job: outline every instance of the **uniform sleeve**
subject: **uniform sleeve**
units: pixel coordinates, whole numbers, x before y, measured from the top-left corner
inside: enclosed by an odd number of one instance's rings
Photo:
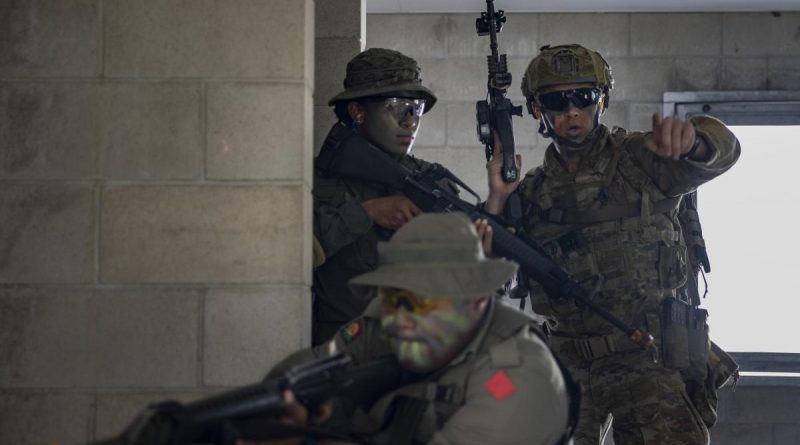
[[[494,367],[488,358],[478,365],[470,377],[464,405],[450,417],[441,430],[436,432],[430,444],[445,445],[498,444],[552,445],[560,440],[566,428],[568,416],[568,394],[562,374],[551,354],[542,341],[536,338],[519,345],[522,351],[520,365],[511,367]]]
[[[372,229],[373,222],[362,205],[358,196],[349,196],[343,185],[336,187],[328,185],[320,187],[323,191],[319,191],[315,185],[314,200],[313,232],[328,259],[337,253],[340,249],[352,243]]]
[[[697,136],[703,140],[711,151],[710,158],[706,161],[693,161],[688,159],[676,161],[659,157],[644,147],[644,141],[649,133],[634,133],[624,142],[635,161],[650,177],[656,186],[668,196],[676,196],[691,192],[699,186],[723,173],[732,167],[740,156],[741,148],[738,140],[733,134],[722,122],[715,118],[703,115],[692,117],[691,121],[695,126]]]

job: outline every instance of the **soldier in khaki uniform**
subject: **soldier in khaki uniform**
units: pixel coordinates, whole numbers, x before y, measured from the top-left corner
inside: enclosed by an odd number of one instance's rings
[[[273,370],[273,374],[292,364],[340,351],[349,355],[358,363],[394,354],[399,365],[414,376],[409,383],[380,397],[369,409],[346,413],[334,412],[332,419],[346,419],[337,431],[365,443],[419,444],[554,444],[567,442],[570,408],[569,381],[542,339],[530,317],[500,302],[492,294],[517,270],[514,263],[484,257],[481,243],[471,222],[463,214],[423,214],[402,227],[390,241],[379,245],[380,266],[376,270],[354,278],[351,283],[362,290],[378,294],[362,316],[342,327],[332,340],[316,348],[295,353]],[[308,412],[286,392],[284,423],[301,426],[308,422]],[[329,420],[320,426],[334,428]]]
[[[420,209],[404,196],[382,186],[354,178],[328,174],[315,164],[314,189],[314,234],[321,249],[318,256],[326,260],[315,269],[313,279],[313,344],[319,344],[330,338],[340,326],[361,314],[369,300],[355,294],[348,288],[347,283],[352,277],[374,269],[377,264],[377,241],[387,239],[393,232],[419,213]],[[412,170],[428,169],[429,164],[410,155],[422,115],[431,110],[436,102],[434,93],[421,84],[420,69],[415,60],[393,50],[374,48],[360,53],[348,63],[344,83],[345,90],[330,100],[339,121],[336,125],[349,127],[366,138],[370,143]]]
[[[521,85],[530,112],[539,122],[540,133],[554,140],[546,151],[544,164],[528,172],[520,184],[505,184],[500,177],[501,157],[497,156],[487,165],[491,192],[485,206],[490,213],[502,214],[510,199],[521,199],[522,219],[513,223],[543,246],[545,251],[588,288],[597,287],[592,300],[631,325],[644,327],[655,336],[658,351],[644,351],[602,318],[567,301],[553,301],[533,282],[531,296],[535,312],[550,317],[551,345],[583,388],[581,415],[576,437],[577,444],[596,444],[599,427],[609,413],[613,413],[614,437],[617,444],[701,444],[709,442],[708,430],[682,376],[689,374],[686,336],[677,340],[665,319],[664,307],[687,309],[674,297],[687,279],[687,250],[676,213],[681,196],[729,169],[740,156],[738,139],[719,121],[709,116],[695,116],[687,122],[654,114],[650,133],[629,133],[621,129],[610,130],[598,121],[608,105],[613,82],[610,68],[600,54],[576,44],[543,48],[529,64]],[[710,354],[706,325],[699,323],[701,353]],[[705,358],[699,366],[706,372]]]

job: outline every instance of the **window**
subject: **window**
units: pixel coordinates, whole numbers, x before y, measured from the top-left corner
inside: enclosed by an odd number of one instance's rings
[[[708,277],[708,297],[702,303],[710,312],[709,322],[712,339],[726,350],[734,352],[744,371],[800,372],[800,344],[796,340],[796,326],[800,309],[800,247],[800,182],[800,151],[797,147],[800,136],[800,92],[713,92],[709,93],[665,93],[664,114],[688,117],[697,114],[708,114],[722,119],[738,137],[743,149],[739,162],[726,174],[702,186],[698,192],[698,207],[712,270]]]

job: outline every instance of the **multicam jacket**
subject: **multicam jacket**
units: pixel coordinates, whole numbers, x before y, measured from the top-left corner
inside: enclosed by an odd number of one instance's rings
[[[705,116],[697,116],[692,119],[698,134],[710,148],[712,156],[705,162],[686,160],[677,161],[661,158],[644,147],[646,133],[629,133],[619,128],[612,132],[602,125],[594,144],[588,148],[576,172],[570,173],[561,165],[554,145],[548,147],[543,165],[528,173],[519,187],[525,209],[523,227],[552,257],[578,280],[585,280],[585,287],[598,289],[594,301],[631,325],[644,326],[658,338],[658,304],[666,297],[675,296],[676,291],[687,279],[687,252],[677,215],[680,197],[729,169],[739,157],[740,147],[734,135],[718,120]],[[599,317],[568,302],[553,302],[536,283],[531,283],[534,310],[539,314],[555,316],[558,322],[556,331],[559,335],[584,338],[614,333],[614,327]]]

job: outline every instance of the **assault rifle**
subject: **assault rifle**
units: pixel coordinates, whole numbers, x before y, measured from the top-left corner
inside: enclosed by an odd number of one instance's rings
[[[97,442],[93,445],[174,445],[204,443],[229,444],[238,439],[254,441],[294,437],[310,434],[326,437],[341,437],[324,430],[286,426],[268,419],[282,414],[282,393],[288,389],[293,391],[297,400],[305,406],[314,406],[336,395],[343,395],[365,406],[369,406],[382,394],[400,386],[407,378],[393,357],[355,365],[348,356],[339,354],[290,368],[281,377],[187,404],[170,401],[154,404],[145,409],[120,436]]]
[[[505,182],[513,183],[518,179],[515,161],[515,146],[512,119],[512,115],[522,116],[522,107],[513,105],[509,99],[505,97],[506,91],[512,82],[512,77],[508,70],[507,58],[506,54],[498,54],[497,33],[501,33],[503,24],[506,20],[503,10],[494,11],[493,0],[487,0],[487,11],[482,13],[475,23],[476,29],[479,36],[490,35],[490,53],[487,57],[488,70],[487,93],[488,100],[477,101],[476,106],[477,132],[480,141],[485,145],[486,156],[487,162],[493,157],[494,137],[496,132],[503,147],[503,158],[502,177]]]
[[[324,175],[341,175],[381,184],[402,193],[424,212],[463,212],[472,220],[487,219],[493,230],[493,250],[499,255],[514,260],[529,277],[539,283],[550,297],[558,300],[571,301],[594,312],[627,334],[630,339],[645,349],[654,347],[654,337],[645,331],[628,325],[610,312],[590,300],[596,290],[588,291],[548,256],[536,242],[525,234],[515,235],[510,232],[492,215],[481,209],[479,205],[462,200],[440,183],[445,179],[463,185],[458,178],[441,165],[435,164],[423,171],[413,171],[401,165],[373,146],[364,138],[340,122],[333,126],[316,160],[316,165]],[[594,287],[599,287],[599,281]]]

